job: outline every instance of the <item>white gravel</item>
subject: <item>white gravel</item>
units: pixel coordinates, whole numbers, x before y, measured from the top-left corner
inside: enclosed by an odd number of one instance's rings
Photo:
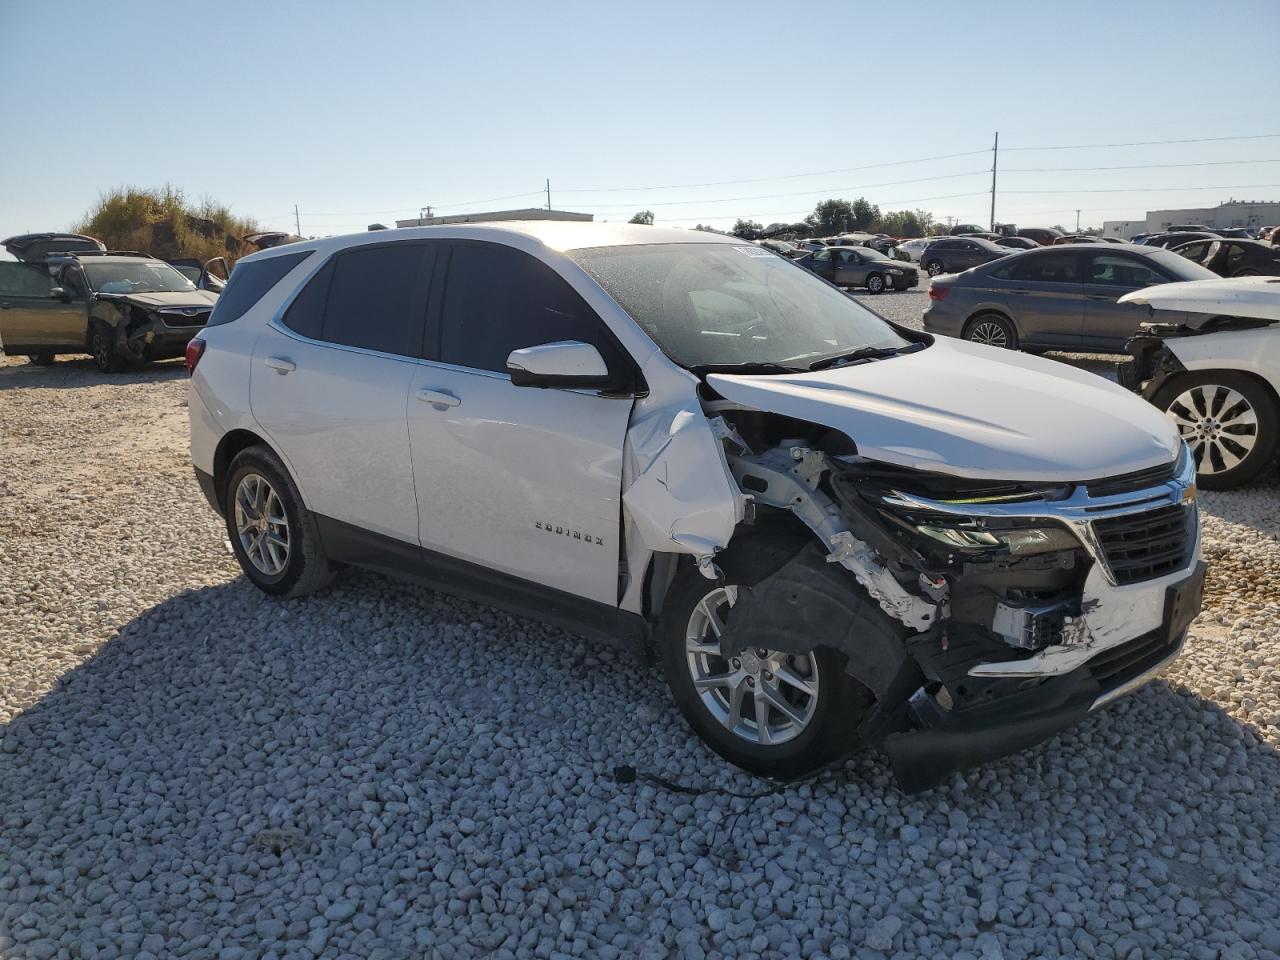
[[[1044,745],[911,798],[896,792],[881,756],[860,756],[836,776],[752,802],[614,783],[611,768],[623,763],[685,783],[754,790],[760,783],[730,770],[686,733],[654,668],[542,626],[368,574],[347,575],[326,595],[278,604],[246,585],[221,545],[222,531],[191,479],[185,444],[184,378],[176,364],[105,378],[77,359],[40,370],[0,358],[0,722],[0,938],[4,958],[155,958],[661,957],[1280,958],[1280,534],[1279,487],[1205,496],[1207,552],[1221,568],[1186,652],[1168,676]]]

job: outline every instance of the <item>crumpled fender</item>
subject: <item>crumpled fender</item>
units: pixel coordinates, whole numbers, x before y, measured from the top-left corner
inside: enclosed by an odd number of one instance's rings
[[[693,555],[704,575],[715,577],[713,555],[727,546],[743,516],[745,499],[732,476],[721,443],[692,395],[686,404],[667,405],[634,419],[627,433],[624,452],[624,478],[631,478],[622,496],[625,513],[635,534],[650,551]],[[707,464],[718,464],[720,469],[708,468]]]
[[[740,585],[733,613],[721,639],[721,649],[726,659],[748,647],[761,647],[800,655],[819,647],[829,647],[847,654],[846,671],[884,700],[910,658],[903,639],[913,632],[888,616],[856,588],[850,573],[838,564],[829,563],[821,544],[811,542],[778,570],[753,585]]]

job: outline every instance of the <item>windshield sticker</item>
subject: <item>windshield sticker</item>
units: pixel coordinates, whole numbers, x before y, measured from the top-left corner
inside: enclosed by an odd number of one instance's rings
[[[765,259],[776,258],[776,254],[766,248],[754,246],[735,246],[731,248],[749,257]]]

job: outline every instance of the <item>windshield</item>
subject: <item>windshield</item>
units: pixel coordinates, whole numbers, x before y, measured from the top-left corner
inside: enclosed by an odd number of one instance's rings
[[[195,290],[194,284],[175,269],[167,264],[155,261],[140,260],[133,262],[102,263],[83,260],[81,264],[91,287],[95,292],[107,294],[127,294],[149,292],[182,292]]]
[[[764,365],[806,368],[815,360],[864,348],[899,349],[909,345],[890,326],[843,293],[792,262],[756,247],[714,243],[672,243],[578,249],[568,252],[674,361],[687,368]]]

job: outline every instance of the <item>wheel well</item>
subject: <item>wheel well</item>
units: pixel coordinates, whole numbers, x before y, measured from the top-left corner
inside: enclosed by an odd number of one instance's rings
[[[221,503],[224,496],[224,488],[229,465],[241,451],[255,445],[268,445],[264,439],[249,430],[237,429],[227,433],[220,441],[214,455],[214,486],[215,494]]]

